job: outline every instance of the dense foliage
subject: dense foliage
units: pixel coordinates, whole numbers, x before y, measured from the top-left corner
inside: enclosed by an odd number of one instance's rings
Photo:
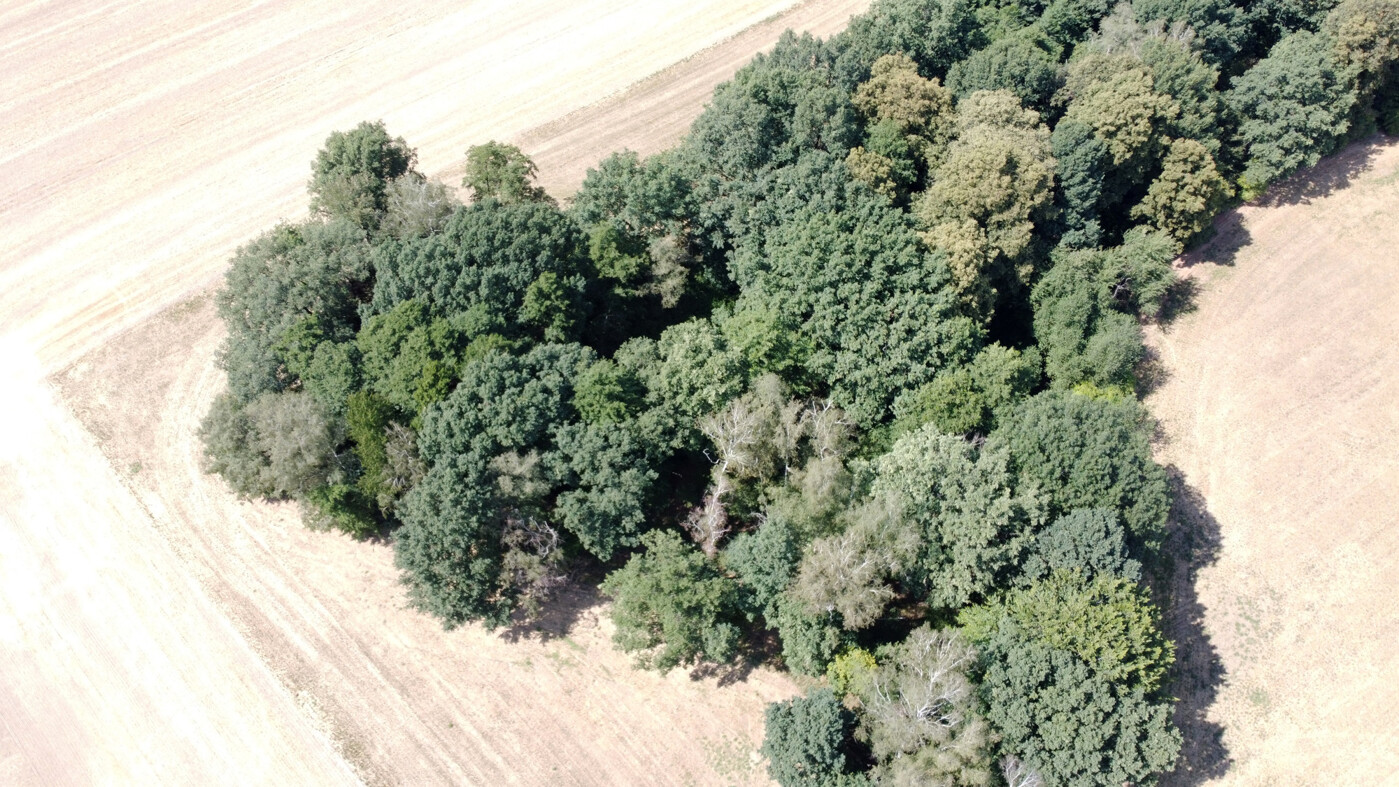
[[[1180,744],[1166,678],[1174,656],[1144,582],[1157,571],[1170,498],[1165,473],[1151,458],[1148,420],[1135,400],[1143,321],[1154,320],[1173,287],[1172,258],[1209,234],[1216,213],[1375,128],[1399,131],[1399,0],[882,0],[829,41],[788,35],[719,88],[679,148],[648,158],[624,151],[601,161],[564,208],[535,183],[535,166],[521,150],[495,141],[467,151],[463,187],[471,203],[417,171],[415,151],[376,122],[331,135],[311,167],[311,219],[275,227],[237,251],[218,304],[229,333],[220,358],[230,381],[202,428],[209,466],[243,496],[299,500],[309,525],[391,540],[411,603],[453,626],[479,620],[494,627],[537,613],[561,584],[604,574],[619,646],[651,669],[768,659],[824,685],[768,710],[764,752],[780,784],[1148,784],[1173,765]]]

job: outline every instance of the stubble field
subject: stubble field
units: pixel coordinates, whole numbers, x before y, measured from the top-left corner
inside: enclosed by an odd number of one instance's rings
[[[829,35],[868,2],[478,2],[450,9],[439,3],[268,2],[23,3],[0,10],[0,328],[0,361],[8,375],[0,409],[0,783],[697,783],[762,781],[754,759],[763,703],[792,691],[786,680],[771,673],[692,679],[635,674],[608,645],[591,598],[573,598],[542,628],[505,639],[471,628],[449,633],[405,607],[387,547],[305,532],[285,507],[242,504],[199,472],[193,430],[221,380],[212,362],[220,331],[206,298],[235,246],[279,220],[304,215],[307,164],[329,131],[378,117],[418,148],[421,170],[452,180],[465,148],[492,138],[519,141],[540,154],[545,184],[566,190],[601,153],[626,145],[646,152],[674,144],[715,85],[789,26]],[[664,113],[646,123],[628,102],[640,95]]]
[[[1183,582],[1170,622],[1180,640],[1183,682],[1177,687],[1188,758],[1170,784],[1324,785],[1393,783],[1399,768],[1399,648],[1399,340],[1399,140],[1377,138],[1357,144],[1273,190],[1265,201],[1221,216],[1216,241],[1182,260],[1183,273],[1198,287],[1193,310],[1149,337],[1165,377],[1146,402],[1160,422],[1160,461],[1175,467],[1179,481],[1177,513],[1184,527],[1176,543]]]
[[[594,597],[571,595],[538,628],[491,635],[473,627],[450,632],[404,606],[388,547],[303,530],[290,507],[242,503],[199,471],[194,429],[222,381],[211,359],[222,335],[207,295],[235,246],[281,218],[302,216],[307,164],[328,131],[378,117],[419,149],[421,169],[455,183],[465,147],[492,138],[516,141],[539,160],[545,186],[565,194],[597,158],[616,147],[654,150],[674,143],[716,83],[788,26],[829,34],[867,2],[473,3],[454,11],[409,1],[386,13],[367,3],[267,1],[235,3],[17,3],[0,11],[0,361],[8,377],[0,407],[0,783],[338,783],[703,784],[764,782],[756,755],[763,703],[794,691],[785,677],[766,671],[698,677],[636,673],[612,649]],[[1399,690],[1399,529],[1399,348],[1399,142],[1359,144],[1269,198],[1221,218],[1219,239],[1182,262],[1198,289],[1193,310],[1151,336],[1162,378],[1146,402],[1161,422],[1160,457],[1179,477],[1179,591],[1169,624],[1182,639],[1181,714],[1188,760],[1171,784],[1382,784],[1399,767]]]

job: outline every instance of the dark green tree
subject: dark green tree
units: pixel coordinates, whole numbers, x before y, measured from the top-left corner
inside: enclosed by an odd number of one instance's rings
[[[769,705],[765,714],[765,731],[762,752],[768,761],[768,775],[782,787],[851,787],[867,783],[863,775],[847,773],[847,760],[844,750],[853,718],[829,689],[816,689],[809,694]]]
[[[635,554],[624,567],[610,574],[600,587],[614,602],[610,613],[616,626],[615,642],[622,650],[634,654],[639,667],[663,671],[704,661],[726,663],[736,658],[741,635],[737,586],[720,572],[704,555],[671,531],[651,531],[641,537],[646,551]]]
[[[1056,571],[1079,570],[1089,579],[1102,575],[1117,576],[1134,581],[1140,578],[1141,564],[1128,556],[1126,535],[1116,511],[1104,508],[1075,509],[1060,517],[1037,534],[1023,568],[1023,579],[1031,581],[1043,579]]]
[[[982,660],[978,685],[991,723],[1001,736],[1001,750],[1018,758],[1050,784],[1096,785],[1114,787],[1127,783],[1150,785],[1175,763],[1182,739],[1171,720],[1172,703],[1149,696],[1143,688],[1113,683],[1072,652],[1056,648],[1022,630],[1013,620],[1004,619],[978,646]]]
[[[1001,425],[991,440],[1007,446],[1021,485],[1036,484],[1044,496],[1050,516],[1056,517],[1076,509],[1102,507],[1118,510],[1128,533],[1130,546],[1136,554],[1150,553],[1160,544],[1170,503],[1166,473],[1153,461],[1143,412],[1134,401],[1113,402],[1070,393],[1045,392],[1023,402]]]

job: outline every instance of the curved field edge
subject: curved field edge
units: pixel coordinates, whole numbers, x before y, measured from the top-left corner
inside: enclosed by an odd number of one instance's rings
[[[1398,705],[1399,635],[1399,533],[1393,514],[1399,506],[1399,345],[1399,222],[1399,140],[1376,137],[1352,146],[1271,190],[1266,199],[1220,216],[1215,240],[1177,263],[1197,292],[1191,312],[1148,335],[1162,378],[1145,402],[1160,423],[1159,461],[1174,468],[1177,480],[1175,601],[1167,623],[1181,650],[1178,721],[1186,735],[1182,766],[1165,784],[1334,784],[1371,782],[1399,766],[1399,736],[1391,712]]]

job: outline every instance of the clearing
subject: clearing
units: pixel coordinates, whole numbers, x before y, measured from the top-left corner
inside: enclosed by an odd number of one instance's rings
[[[220,330],[205,296],[235,247],[280,219],[304,216],[307,165],[330,130],[377,117],[419,149],[420,168],[448,179],[468,146],[491,138],[516,140],[540,155],[545,183],[565,192],[603,152],[628,145],[645,153],[674,144],[715,84],[789,26],[827,36],[868,5],[867,0],[656,2],[474,2],[458,8],[411,0],[386,10],[372,3],[323,0],[203,3],[21,2],[0,10],[0,313],[0,361],[7,373],[0,411],[0,783],[409,783],[632,784],[764,781],[756,755],[763,703],[792,691],[787,679],[769,672],[696,678],[634,673],[609,645],[592,598],[571,598],[539,632],[516,632],[515,643],[471,628],[450,632],[404,606],[387,547],[304,531],[286,507],[241,504],[197,469],[193,428],[221,382],[212,361]]]
[[[1184,259],[1185,273],[1199,287],[1193,310],[1150,338],[1165,377],[1146,402],[1161,423],[1160,459],[1178,470],[1181,518],[1190,523],[1190,538],[1177,540],[1194,553],[1172,621],[1188,677],[1180,689],[1188,766],[1170,781],[1176,784],[1387,784],[1399,768],[1399,682],[1399,526],[1399,341],[1399,141],[1379,137],[1357,144],[1272,191],[1264,205],[1246,206],[1220,217],[1215,241]]]

